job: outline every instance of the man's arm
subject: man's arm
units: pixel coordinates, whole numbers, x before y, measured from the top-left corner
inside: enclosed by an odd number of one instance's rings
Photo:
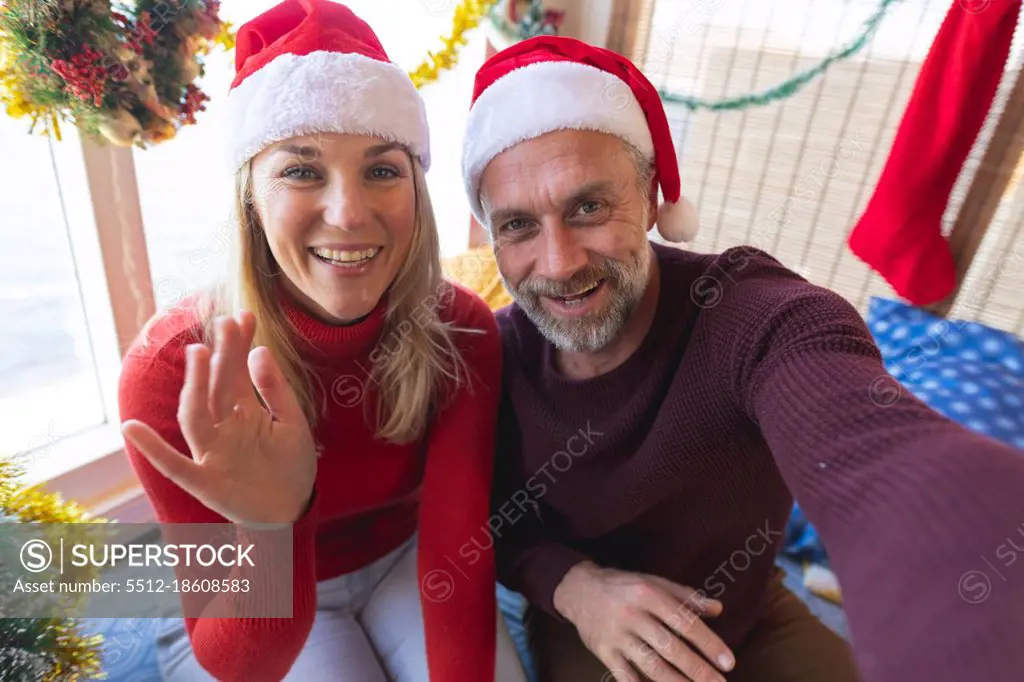
[[[746,270],[722,278],[722,301],[706,314],[721,316],[714,326],[720,336],[722,371],[727,372],[741,408],[759,424],[788,486],[820,532],[842,586],[856,657],[866,682],[900,682],[913,679],[953,682],[969,679],[1008,682],[1021,679],[1024,663],[1024,564],[1000,566],[997,549],[1024,524],[1024,455],[1006,445],[973,433],[938,414],[901,388],[885,371],[874,342],[857,311],[837,294],[804,283],[772,260],[756,255],[738,263]]]
[[[729,672],[736,659],[723,641],[702,622],[701,618],[720,615],[722,604],[660,577],[599,567],[584,554],[562,543],[542,521],[544,488],[521,470],[520,436],[513,409],[505,394],[499,413],[498,442],[490,526],[494,535],[500,581],[509,588],[523,593],[529,602],[557,618],[563,618],[575,625],[584,644],[609,670],[637,667],[651,680],[677,680],[680,672],[699,682],[726,682],[715,668]]]

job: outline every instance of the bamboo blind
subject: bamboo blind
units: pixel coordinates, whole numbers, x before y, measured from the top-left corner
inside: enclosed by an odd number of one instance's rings
[[[686,248],[716,252],[738,244],[751,244],[769,252],[813,282],[836,290],[865,313],[871,296],[896,297],[890,287],[847,249],[846,238],[871,196],[922,63],[950,4],[939,0],[908,0],[893,5],[872,41],[857,56],[839,63],[787,100],[741,111],[691,113],[681,105],[666,105],[680,160],[684,193],[699,206],[702,234]],[[815,64],[838,47],[848,44],[878,5],[877,0],[633,0],[641,3],[632,56],[657,87],[710,100],[764,90]],[[975,320],[1024,334],[1024,193],[1020,189],[1017,169],[965,278],[950,317]],[[957,183],[943,221],[943,233],[949,236],[1019,72],[1022,32],[1018,32],[997,101]]]

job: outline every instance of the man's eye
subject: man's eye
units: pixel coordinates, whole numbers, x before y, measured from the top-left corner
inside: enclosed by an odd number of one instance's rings
[[[517,231],[523,229],[527,224],[525,220],[518,218],[517,219],[513,219],[504,224],[502,229],[505,231]]]
[[[601,203],[594,201],[583,202],[580,206],[580,212],[584,214],[592,214],[598,212],[601,208]]]
[[[307,166],[293,166],[286,169],[283,174],[284,177],[292,179],[312,179],[316,177],[316,172],[311,168]]]

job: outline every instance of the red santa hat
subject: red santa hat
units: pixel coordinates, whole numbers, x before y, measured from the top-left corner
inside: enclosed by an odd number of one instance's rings
[[[668,241],[692,241],[698,230],[697,210],[681,196],[678,162],[664,108],[657,90],[636,66],[620,55],[568,37],[540,36],[516,44],[492,56],[477,72],[462,159],[464,182],[474,216],[484,224],[479,197],[480,178],[490,161],[500,153],[521,142],[558,130],[591,130],[612,134],[632,144],[653,161],[663,200],[657,215],[658,232]]]
[[[236,35],[236,74],[226,99],[231,167],[238,168],[267,146],[289,137],[325,132],[371,135],[404,144],[426,170],[430,164],[428,127],[424,103],[407,73],[391,61],[372,29],[346,6],[327,0],[286,0],[241,26]]]

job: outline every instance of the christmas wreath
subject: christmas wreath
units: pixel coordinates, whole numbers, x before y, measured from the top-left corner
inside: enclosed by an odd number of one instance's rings
[[[145,147],[172,138],[182,126],[193,124],[209,98],[193,82],[203,74],[203,58],[217,43],[229,50],[234,45],[230,25],[219,18],[219,0],[139,0],[131,7],[104,0],[0,0],[0,103],[11,117],[31,117],[31,130],[40,124],[59,139],[59,121],[69,121],[88,136],[105,139],[117,145]]]
[[[505,0],[495,7],[492,14],[492,19],[499,29],[516,40],[522,40],[541,35],[557,35],[565,17],[565,11],[545,8],[542,0]]]

